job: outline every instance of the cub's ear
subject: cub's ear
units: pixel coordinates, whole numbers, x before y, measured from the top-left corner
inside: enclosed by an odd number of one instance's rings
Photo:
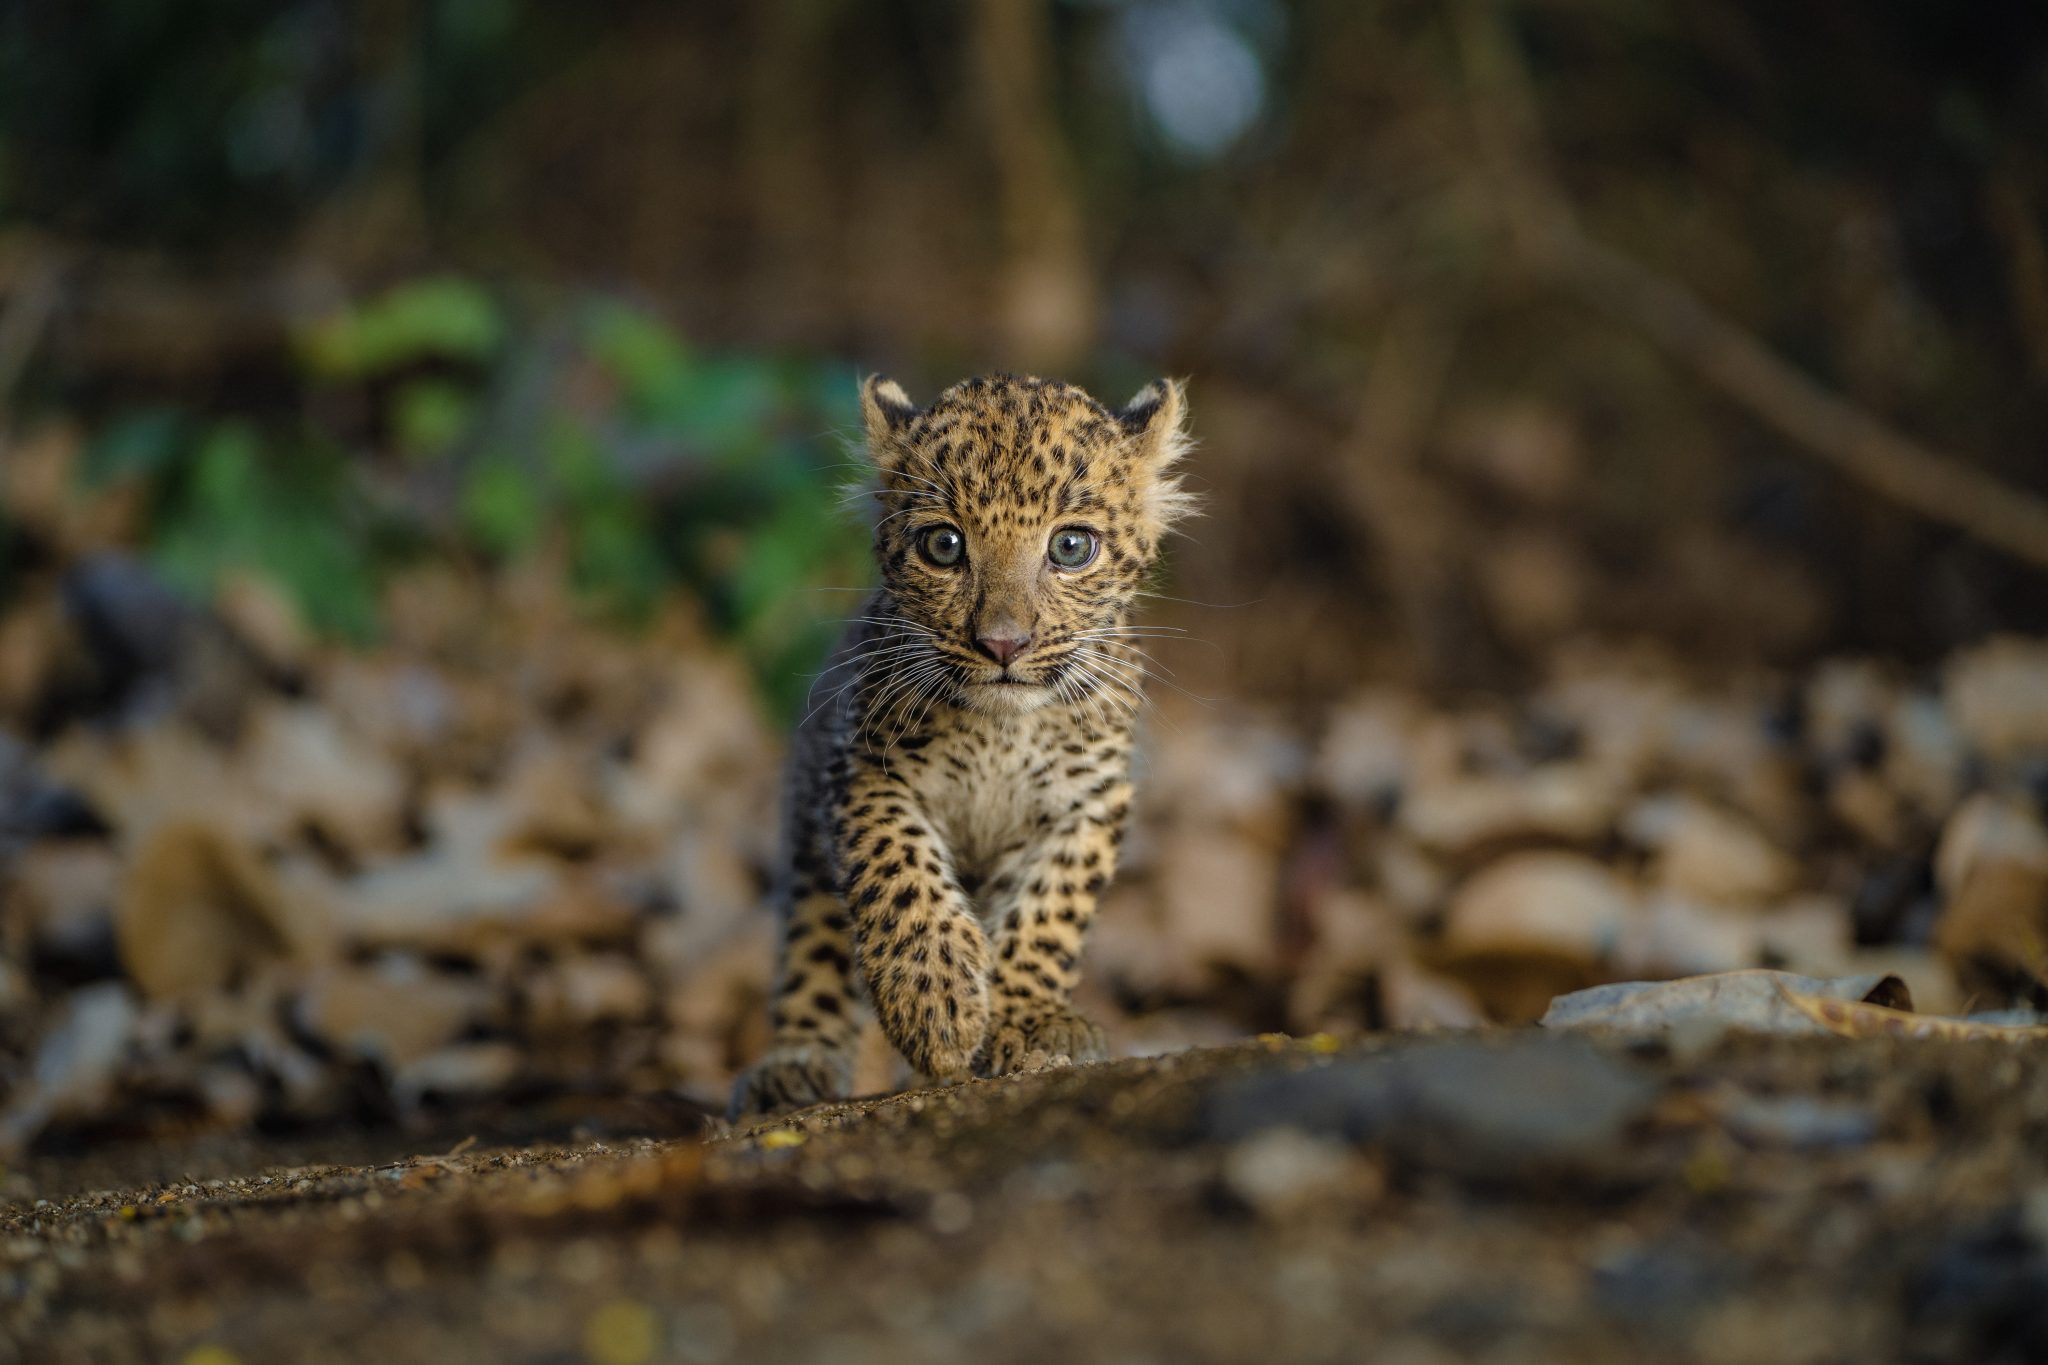
[[[891,465],[897,432],[920,413],[899,384],[880,375],[867,377],[862,386],[862,412],[870,453],[878,465]]]
[[[1144,510],[1155,531],[1162,532],[1196,510],[1196,498],[1185,489],[1173,467],[1193,444],[1185,431],[1187,411],[1183,386],[1179,381],[1163,378],[1146,385],[1114,416],[1134,445],[1141,474]]]
[[[1186,414],[1184,390],[1180,381],[1162,377],[1146,385],[1115,415],[1127,433],[1138,440],[1141,453],[1148,461],[1156,461],[1163,466],[1178,458],[1186,444],[1183,430]]]

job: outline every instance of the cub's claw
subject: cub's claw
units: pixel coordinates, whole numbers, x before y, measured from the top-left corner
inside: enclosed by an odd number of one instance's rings
[[[748,1118],[763,1117],[849,1096],[852,1088],[853,1058],[849,1050],[812,1045],[773,1047],[762,1059],[736,1079],[727,1116],[736,1123]]]
[[[976,1073],[988,1077],[1105,1060],[1108,1051],[1100,1028],[1065,1006],[1011,1012],[996,1019],[976,1063]]]

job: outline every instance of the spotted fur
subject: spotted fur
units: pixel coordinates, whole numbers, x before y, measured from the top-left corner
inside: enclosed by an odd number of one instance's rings
[[[778,1111],[848,1094],[860,1009],[872,1009],[889,1040],[919,1074],[943,1080],[1101,1058],[1102,1034],[1071,1007],[1085,931],[1114,868],[1131,799],[1129,762],[1146,661],[1129,613],[1166,531],[1190,506],[1173,468],[1185,449],[1183,392],[1174,381],[1155,381],[1117,412],[1062,382],[998,376],[967,380],[919,410],[893,381],[872,378],[863,388],[864,427],[878,481],[874,547],[883,576],[817,684],[796,740],[789,790],[789,870],[771,1050],[734,1087],[734,1115]],[[1093,536],[1093,558],[1078,567],[1054,562],[1077,545],[1076,532]]]

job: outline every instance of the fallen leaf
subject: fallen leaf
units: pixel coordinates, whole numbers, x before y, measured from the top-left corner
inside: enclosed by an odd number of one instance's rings
[[[116,937],[124,969],[149,997],[187,996],[216,990],[265,962],[281,960],[309,964],[324,958],[333,941],[326,909],[305,893],[288,894],[274,874],[250,851],[210,824],[185,819],[157,826],[136,853],[123,878],[116,905]]]
[[[1791,997],[1869,1002],[1910,1010],[1913,1001],[1904,981],[1895,976],[1866,976],[1824,980],[1759,968],[1665,981],[1612,983],[1569,994],[1554,1000],[1540,1022],[1545,1028],[1602,1028],[1624,1033],[1656,1034],[1702,1022],[1740,1030],[1769,1033],[1812,1032],[1816,1021],[1791,1003]]]
[[[1781,983],[1778,988],[1787,1004],[1830,1034],[1853,1038],[1886,1036],[1964,1041],[2034,1042],[2048,1040],[2048,1026],[2015,1026],[1919,1014],[1874,1003],[1810,995],[1790,990]]]

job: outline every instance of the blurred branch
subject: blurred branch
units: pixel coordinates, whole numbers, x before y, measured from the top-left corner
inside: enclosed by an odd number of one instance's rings
[[[1053,54],[1046,0],[980,0],[973,9],[969,38],[975,81],[983,99],[998,186],[998,205],[1008,256],[1001,303],[1008,341],[1026,365],[1056,368],[1071,362],[1091,339],[1096,305],[1082,227],[1083,218],[1052,100]]]
[[[1986,190],[1986,213],[2005,250],[2008,281],[2015,302],[2019,330],[2036,374],[2048,378],[2048,252],[2015,171],[2009,167],[1995,174]]]
[[[1587,236],[1547,159],[1538,105],[1526,66],[1494,0],[1461,0],[1454,11],[1477,138],[1499,200],[1510,242],[1527,264],[1634,329],[1767,424],[1871,491],[1930,520],[1946,524],[2037,568],[2048,570],[2048,503],[1907,437],[1807,377],[1687,289],[1629,255]]]

